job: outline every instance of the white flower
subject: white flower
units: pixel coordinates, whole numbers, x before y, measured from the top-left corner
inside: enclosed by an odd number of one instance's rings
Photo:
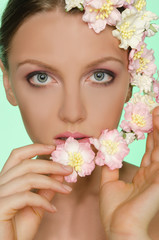
[[[142,20],[146,22],[145,26],[145,30],[149,30],[151,27],[151,21],[156,20],[159,18],[156,14],[151,12],[152,11],[141,11],[141,16]]]
[[[72,8],[76,8],[76,7],[80,9],[82,9],[82,6],[84,2],[84,0],[65,0],[66,5],[65,9],[66,7],[66,11],[70,11]]]
[[[130,103],[131,102],[135,104],[139,102],[141,102],[145,103],[148,107],[150,112],[152,112],[152,111],[155,107],[159,106],[159,104],[155,102],[152,96],[149,95],[151,94],[147,95],[149,94],[142,95],[138,92],[136,93],[134,93],[132,98],[130,99]]]
[[[121,21],[117,23],[116,27],[117,29],[112,31],[113,36],[117,37],[120,41],[121,39],[121,44],[118,46],[121,48],[128,49],[129,45],[132,48],[136,48],[139,43],[142,39],[145,29],[146,22],[146,18],[143,18],[143,12],[138,12],[137,10],[133,9],[127,9],[122,12],[122,19]]]
[[[143,92],[147,93],[151,91],[152,84],[152,80],[154,80],[150,77],[146,75],[136,74],[132,79],[132,80],[131,84],[136,86],[140,88],[140,92],[145,91]]]
[[[132,143],[132,141],[133,143],[136,138],[135,133],[130,132],[132,133],[124,133],[122,130],[121,132],[121,136],[126,136],[124,138],[127,144],[128,145]]]

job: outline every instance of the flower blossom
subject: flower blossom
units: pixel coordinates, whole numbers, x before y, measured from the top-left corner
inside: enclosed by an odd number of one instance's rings
[[[90,143],[92,143],[98,151],[98,152],[95,159],[95,163],[100,166],[106,165],[112,170],[123,167],[122,166],[122,162],[124,158],[129,152],[130,151],[126,143],[126,142],[120,134],[117,129],[115,129],[110,131],[108,131],[108,129],[104,130],[99,138],[99,139],[92,138],[90,139]]]
[[[123,11],[121,15],[122,16],[122,20],[121,21],[117,23],[116,28],[118,29],[113,30],[112,34],[116,37],[121,41],[121,44],[118,46],[121,48],[128,49],[128,47],[135,48],[136,48],[139,43],[141,42],[144,35],[144,31],[148,29],[150,26],[150,21],[154,18],[154,14],[150,12],[143,11],[139,12],[135,9],[127,9]]]
[[[152,89],[151,90],[152,86],[153,78],[150,77],[146,75],[136,74],[132,79],[132,80],[131,84],[136,86],[140,89],[140,93],[144,91],[146,93],[150,92]]]
[[[157,68],[155,64],[154,52],[151,48],[151,50],[149,50],[145,47],[147,46],[146,43],[142,42],[140,42],[137,47],[136,49],[132,49],[129,55],[129,71],[131,74],[133,78],[136,74],[140,73],[145,74],[148,76],[152,77],[155,73]]]
[[[129,132],[133,131],[136,135],[137,135],[138,139],[144,139],[145,137],[144,133],[148,133],[152,131],[153,130],[152,119],[152,115],[149,111],[149,109],[147,105],[141,102],[134,104],[132,102],[128,102],[125,108],[124,107],[125,112],[125,116],[124,114],[125,120],[122,121],[120,126],[124,131]]]
[[[122,131],[120,133],[121,135],[125,140],[128,145],[132,143],[132,141],[133,143],[136,138],[135,134],[131,132],[130,133],[126,133]]]
[[[108,24],[111,26],[115,26],[117,22],[121,20],[121,15],[117,8],[119,8],[123,6],[124,2],[124,0],[85,0],[84,5],[85,12],[83,16],[83,21],[88,22],[88,24],[89,28],[93,28],[96,33],[98,33],[105,29],[106,25]]]
[[[138,92],[137,92],[133,94],[133,98],[130,99],[130,102],[134,104],[138,103],[142,103],[146,104],[146,105],[148,108],[150,113],[152,113],[152,110],[159,105],[154,101],[153,97],[154,98],[156,96],[152,96],[150,95],[151,93],[143,95],[142,95]],[[154,95],[153,92],[152,95]]]
[[[80,143],[75,139],[71,137],[70,137],[66,140],[65,144],[59,144],[56,149],[51,155],[51,159],[55,162],[57,162],[64,165],[69,165],[73,167],[73,173],[68,176],[64,177],[67,182],[75,182],[77,181],[77,177],[78,175],[82,177],[86,176],[91,174],[95,167],[94,159],[95,155],[95,154],[92,150],[89,143]]]
[[[67,12],[71,10],[72,8],[76,8],[76,7],[80,9],[81,10],[83,10],[83,6],[84,0],[65,0],[66,4],[66,7],[65,8]]]

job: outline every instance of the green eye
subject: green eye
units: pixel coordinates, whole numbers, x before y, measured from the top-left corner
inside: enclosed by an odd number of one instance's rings
[[[37,80],[42,83],[46,82],[48,79],[48,75],[44,73],[41,73],[37,74]]]
[[[94,76],[95,80],[100,81],[102,81],[104,79],[105,75],[105,73],[101,72],[96,72],[98,73],[94,73]]]
[[[107,85],[114,81],[115,77],[115,74],[111,71],[104,69],[96,71],[93,71],[95,72],[91,75],[90,79],[94,85],[95,84],[102,85],[102,84]]]

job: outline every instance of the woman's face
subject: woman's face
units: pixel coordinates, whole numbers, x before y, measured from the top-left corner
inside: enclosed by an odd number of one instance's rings
[[[53,144],[55,136],[68,131],[73,133],[78,132],[91,137],[99,137],[101,131],[107,128],[112,129],[117,128],[120,118],[123,106],[126,99],[129,85],[128,60],[128,53],[120,49],[118,40],[112,36],[112,30],[109,26],[101,34],[96,34],[93,30],[89,29],[88,25],[82,21],[81,14],[77,15],[70,15],[59,11],[51,12],[37,14],[25,21],[16,33],[12,41],[9,56],[9,82],[20,110],[27,131],[32,141],[38,143]]]

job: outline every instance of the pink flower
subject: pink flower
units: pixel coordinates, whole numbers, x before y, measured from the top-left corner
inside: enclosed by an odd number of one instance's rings
[[[159,81],[155,80],[154,79],[153,86],[153,90],[155,94],[156,102],[159,103]]]
[[[122,7],[124,3],[124,0],[85,0],[84,5],[85,12],[83,16],[83,21],[88,22],[89,28],[93,28],[96,33],[98,33],[105,29],[107,23],[108,24],[111,26],[114,26],[118,23],[116,22],[121,20],[121,15],[117,8]]]
[[[77,181],[77,177],[78,175],[82,177],[86,176],[91,174],[95,167],[94,159],[95,155],[91,148],[89,143],[79,143],[78,141],[71,137],[70,137],[66,140],[65,144],[61,144],[57,146],[56,150],[51,154],[52,158],[51,159],[55,162],[61,163],[61,164],[65,165],[69,165],[73,167],[73,173],[68,176],[64,177],[67,182],[75,182]]]
[[[132,102],[128,102],[125,108],[124,107],[125,112],[125,116],[124,114],[125,120],[122,121],[120,126],[124,131],[129,132],[133,131],[136,135],[137,135],[138,139],[143,139],[145,138],[144,133],[148,133],[152,131],[153,127],[152,122],[152,115],[151,115],[148,107],[145,103],[141,102],[134,104]]]
[[[155,64],[154,51],[152,50],[153,49],[149,50],[145,47],[147,46],[146,43],[142,42],[140,42],[137,47],[136,49],[132,49],[129,55],[129,71],[131,74],[133,79],[133,76],[139,73],[144,74],[151,77],[155,74],[157,68]]]
[[[124,139],[120,134],[117,129],[111,130],[110,132],[107,128],[106,130],[104,130],[99,138],[100,139],[91,138],[90,141],[95,147],[98,151],[97,155],[95,159],[95,163],[100,166],[106,165],[109,166],[110,169],[113,170],[117,168],[121,168],[122,166],[122,162],[124,158],[129,152],[130,151],[125,140]]]

